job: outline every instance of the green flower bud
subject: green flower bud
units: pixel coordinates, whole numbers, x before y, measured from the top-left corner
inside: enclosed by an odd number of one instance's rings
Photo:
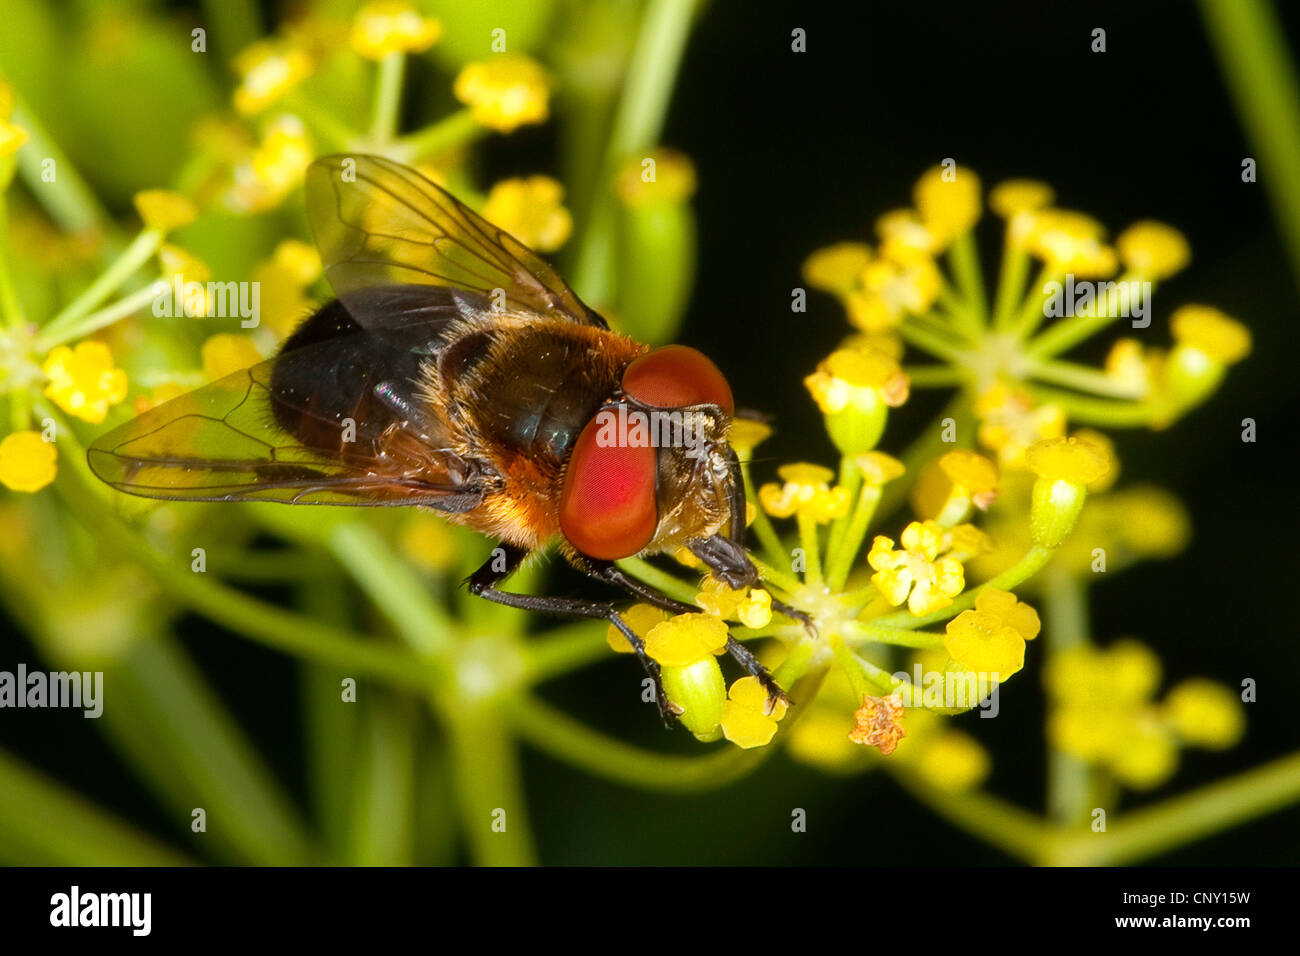
[[[714,741],[721,737],[720,723],[727,698],[727,688],[716,657],[710,655],[685,666],[662,666],[661,680],[669,701],[677,708],[681,708],[677,719],[701,741]]]

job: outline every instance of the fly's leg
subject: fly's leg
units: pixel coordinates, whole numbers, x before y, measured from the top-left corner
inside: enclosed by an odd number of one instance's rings
[[[604,619],[611,623],[627,638],[643,668],[654,684],[656,702],[666,727],[672,727],[676,719],[676,715],[663,689],[659,664],[646,654],[644,641],[621,617],[615,605],[581,599],[519,594],[501,590],[496,587],[516,571],[527,555],[526,550],[502,544],[499,549],[504,552],[504,558],[497,552],[467,579],[467,587],[471,594],[505,606],[566,617]]]
[[[612,563],[587,561],[586,571],[592,576],[624,589],[649,604],[675,614],[686,613],[698,613],[701,609],[676,600],[633,578]],[[727,646],[728,653],[752,676],[756,677],[768,693],[767,711],[769,714],[778,700],[790,705],[792,701],[770,673],[744,644],[728,635]],[[780,603],[773,600],[773,607]],[[808,617],[796,611],[802,617]]]

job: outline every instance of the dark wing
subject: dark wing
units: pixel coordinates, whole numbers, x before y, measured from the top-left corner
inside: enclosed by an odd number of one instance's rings
[[[236,373],[163,404],[98,438],[87,454],[95,475],[121,491],[152,498],[352,505],[423,505],[449,512],[465,512],[479,505],[487,488],[485,463],[464,459],[446,446],[446,426],[435,419],[417,386],[430,342],[445,318],[408,327],[408,348],[360,329],[338,303],[331,303],[303,324],[276,358]]]
[[[501,301],[506,309],[607,328],[605,320],[586,306],[549,265],[518,240],[485,220],[418,172],[384,157],[365,155],[335,155],[319,158],[306,174],[307,211],[330,285],[361,325],[376,330],[390,327],[401,318],[373,311],[355,294],[368,288],[414,284],[474,292],[477,303]]]

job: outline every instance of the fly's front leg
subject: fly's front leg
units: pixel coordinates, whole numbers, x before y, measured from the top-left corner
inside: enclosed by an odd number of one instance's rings
[[[633,578],[612,563],[588,561],[585,570],[594,577],[620,587],[649,604],[675,614],[700,612],[700,608],[680,602]],[[770,673],[744,644],[729,635],[727,641],[727,652],[751,675],[757,678],[768,693],[767,712],[770,713],[779,699],[789,705],[792,701]],[[773,601],[774,607],[780,602]]]
[[[505,606],[568,617],[603,619],[612,624],[627,638],[646,673],[653,680],[657,705],[666,726],[671,727],[677,716],[663,689],[659,664],[646,654],[644,641],[621,617],[615,605],[581,599],[518,594],[501,590],[496,587],[516,571],[528,554],[526,550],[502,544],[488,560],[467,579],[467,587],[471,594]]]

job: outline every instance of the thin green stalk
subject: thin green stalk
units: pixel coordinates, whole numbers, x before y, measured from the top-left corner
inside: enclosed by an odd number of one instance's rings
[[[379,143],[385,143],[393,137],[398,125],[406,59],[405,53],[399,52],[390,52],[378,63],[372,124],[370,134],[372,139]]]
[[[512,724],[521,737],[539,750],[595,776],[621,783],[629,787],[660,792],[692,792],[721,788],[750,773],[767,757],[772,747],[743,750],[730,745],[703,756],[680,756],[660,754],[638,748],[596,731],[532,696],[524,694],[511,699],[506,705]]]
[[[37,772],[8,753],[0,749],[0,858],[17,865],[106,866],[150,866],[165,867],[191,865],[193,861],[80,796],[75,792]]]
[[[814,587],[820,587],[822,583],[822,575],[819,532],[819,525],[813,517],[800,507],[796,514],[796,520],[799,533],[800,546],[804,552],[805,570],[803,580]]]
[[[466,108],[451,114],[426,127],[402,137],[395,142],[396,149],[409,163],[428,157],[435,156],[450,149],[466,145],[488,134],[488,129],[477,122],[470,110]]]
[[[1055,565],[1047,574],[1045,609],[1047,619],[1044,638],[1047,660],[1089,640],[1088,612],[1085,588],[1078,578]],[[1087,822],[1093,787],[1091,770],[1087,764],[1075,757],[1049,745],[1048,752],[1047,816],[1061,827],[1079,826]]]
[[[600,659],[607,659],[612,652],[605,639],[606,623],[597,621],[582,621],[548,630],[545,634],[525,645],[526,663],[525,680],[530,684],[541,683],[553,677],[574,671]]]
[[[14,285],[10,268],[9,227],[7,204],[4,191],[0,188],[0,319],[8,329],[20,329],[25,322],[24,313]]]
[[[1300,81],[1288,50],[1287,31],[1267,0],[1201,0],[1201,9],[1209,40],[1215,52],[1249,139],[1257,149],[1259,177],[1270,196],[1274,211],[1290,251],[1294,276],[1300,280]]]
[[[471,858],[477,865],[500,866],[531,866],[537,861],[520,772],[518,754],[514,733],[523,729],[511,719],[510,703],[506,701],[460,701],[440,709],[450,734],[453,772],[462,823],[462,832],[467,836]]]
[[[768,560],[775,565],[786,560],[786,553],[779,537],[764,509],[760,505],[756,507],[754,520],[747,530],[752,531],[758,539]],[[747,501],[758,502],[758,498],[750,472],[748,462],[742,461],[740,466],[743,484]]]
[[[1119,382],[1104,372],[1088,366],[1061,360],[1032,361],[1028,369],[1029,376],[1042,381],[1065,386],[1107,397],[1132,400],[1140,397],[1134,393],[1132,388]]]
[[[878,486],[864,484],[859,493],[859,499],[853,512],[852,519],[838,550],[828,554],[827,567],[827,582],[832,593],[841,591],[860,550],[868,528],[882,496],[882,489]]]
[[[372,525],[358,519],[335,527],[330,538],[330,549],[337,559],[365,591],[377,607],[392,623],[408,646],[425,658],[446,657],[455,642],[456,627],[441,606],[433,600],[409,565],[396,556],[387,542]]]
[[[1300,755],[1299,751],[1264,765],[1116,818],[1105,833],[1085,832],[1062,841],[1043,861],[1057,865],[1117,865],[1142,860],[1296,803],[1300,801]]]
[[[89,335],[133,315],[150,305],[157,296],[152,285],[142,288],[111,305],[69,323],[60,331],[48,327],[39,331],[32,344],[33,350],[41,353],[77,338]]]
[[[984,327],[987,316],[987,306],[981,266],[973,232],[969,230],[954,240],[948,251],[949,261],[969,308],[961,315],[966,317],[967,333],[978,338]]]
[[[909,343],[937,357],[958,365],[964,365],[967,360],[966,353],[947,337],[939,334],[936,330],[913,321],[909,318],[900,323],[897,330],[901,337]]]
[[[697,589],[694,585],[658,568],[646,561],[636,558],[626,558],[615,562],[619,568],[646,584],[681,602],[694,605]]]
[[[394,700],[389,694],[375,694],[368,700],[360,741],[360,758],[353,774],[353,802],[349,832],[349,863],[362,866],[404,866],[414,862],[411,856],[414,827],[416,740],[415,724],[419,713],[408,701]]]
[[[613,299],[610,271],[615,220],[615,200],[607,185],[621,163],[638,151],[647,151],[657,145],[696,7],[696,0],[651,0],[646,6],[599,172],[596,198],[580,240],[573,276],[576,289],[589,301],[601,302]]]
[[[1023,300],[1030,261],[1029,253],[1021,244],[1008,242],[1005,245],[1000,268],[994,313],[994,328],[1001,333],[1007,333],[1013,329],[1016,304]]]
[[[17,155],[20,174],[32,194],[63,231],[74,234],[97,232],[106,236],[106,254],[115,254],[120,242],[115,223],[69,158],[57,145],[22,101],[18,100],[12,120],[28,133],[28,143]],[[48,161],[56,173],[51,180],[46,175]]]
[[[1034,399],[1040,404],[1052,403],[1060,406],[1067,414],[1070,420],[1076,423],[1120,428],[1145,427],[1162,417],[1170,416],[1174,410],[1167,405],[1146,401],[1128,401],[1088,397],[1042,385],[1028,384],[1026,388]]]
[[[164,238],[163,232],[156,229],[144,229],[113,263],[88,287],[49,321],[38,334],[38,351],[51,347],[50,343],[61,342],[80,334],[78,322],[100,305],[119,288],[158,251]]]

